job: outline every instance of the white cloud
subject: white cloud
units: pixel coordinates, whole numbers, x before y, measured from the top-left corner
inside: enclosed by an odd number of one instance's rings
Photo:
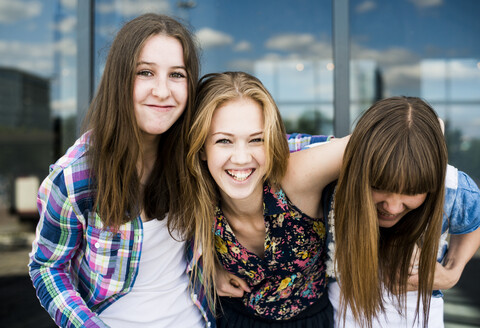
[[[170,13],[170,5],[168,0],[125,0],[123,1],[116,1],[113,3],[102,3],[96,6],[96,9],[99,13],[106,14],[114,12],[119,13],[125,17],[137,16],[146,12],[166,13],[166,14]]]
[[[77,0],[61,0],[61,4],[65,7],[69,9],[75,9],[77,5]],[[82,1],[84,0],[80,0]]]
[[[35,17],[41,14],[42,10],[42,5],[41,1],[26,1],[18,0],[14,1],[8,0],[0,0],[0,23],[10,23],[30,18]]]
[[[307,48],[312,45],[315,41],[314,35],[308,34],[281,34],[283,35],[278,35],[271,38],[266,42],[266,47],[269,49],[287,51],[298,51]]]
[[[317,41],[313,35],[309,34],[281,34],[273,37],[266,41],[265,46],[268,49],[289,52],[288,58],[308,58],[313,57],[317,59],[320,58],[332,58],[332,50],[330,42]]]
[[[76,40],[72,38],[65,38],[54,44],[42,42],[38,43],[31,43],[15,41],[0,41],[0,66],[15,68],[45,77],[49,77],[53,74],[54,64],[54,55],[56,50],[63,57],[76,56]]]
[[[254,60],[243,59],[239,59],[237,60],[233,60],[229,62],[228,63],[228,68],[232,70],[240,71],[249,72],[253,74],[255,62]]]
[[[68,17],[58,23],[56,27],[59,31],[65,34],[66,34],[73,31],[76,27],[76,25],[77,21],[76,16],[68,16]]]
[[[68,98],[70,99],[54,100],[51,103],[52,112],[53,116],[68,117],[76,114],[77,107],[77,103],[75,98]]]
[[[249,51],[252,49],[252,45],[247,41],[242,41],[238,43],[237,43],[234,48],[234,51],[238,52],[242,52]]]
[[[420,8],[425,8],[430,7],[439,6],[443,4],[443,0],[408,0],[411,2],[416,6]]]
[[[209,28],[201,28],[196,34],[197,39],[204,50],[211,48],[223,46],[228,45],[233,43],[233,38],[229,35],[225,33]]]
[[[360,14],[368,12],[374,10],[377,6],[375,2],[373,1],[368,0],[366,1],[365,1],[356,6],[355,11]]]
[[[76,40],[71,38],[64,38],[55,43],[55,50],[59,52],[62,55],[68,56],[72,56],[76,55],[77,49],[77,47]]]

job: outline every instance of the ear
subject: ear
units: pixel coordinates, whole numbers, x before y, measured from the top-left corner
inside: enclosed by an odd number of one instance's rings
[[[207,161],[207,158],[204,147],[202,147],[203,148],[199,151],[200,159],[203,161]]]

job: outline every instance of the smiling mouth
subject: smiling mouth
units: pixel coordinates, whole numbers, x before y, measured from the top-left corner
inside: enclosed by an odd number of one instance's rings
[[[389,220],[393,220],[397,218],[400,215],[398,214],[391,214],[377,209],[377,215],[383,219]]]
[[[249,178],[255,170],[254,169],[250,169],[248,170],[226,170],[226,173],[234,179],[234,180],[242,182]]]

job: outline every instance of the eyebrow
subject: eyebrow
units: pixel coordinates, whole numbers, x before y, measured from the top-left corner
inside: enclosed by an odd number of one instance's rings
[[[144,65],[155,66],[156,64],[152,62],[143,61],[139,61],[138,63],[137,61],[137,66]],[[172,66],[171,68],[177,69],[181,69],[186,70],[186,67],[184,66],[180,66],[180,65],[178,66]]]
[[[228,136],[234,136],[234,134],[226,132],[219,131],[217,132],[212,133],[212,137],[213,136],[220,134]],[[263,132],[265,131],[261,131],[259,132],[255,132],[249,135],[249,137],[257,136],[265,133]]]

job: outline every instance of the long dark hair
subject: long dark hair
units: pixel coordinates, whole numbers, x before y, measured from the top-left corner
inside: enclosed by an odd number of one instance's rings
[[[93,177],[93,185],[96,189],[96,197],[95,206],[105,226],[116,227],[139,215],[141,208],[145,210],[147,217],[161,219],[169,211],[169,227],[183,231],[185,227],[179,218],[182,207],[178,178],[186,171],[184,163],[184,140],[188,129],[186,125],[189,121],[194,102],[199,70],[197,50],[193,37],[186,27],[171,17],[149,13],[140,16],[126,23],[120,30],[113,41],[107,58],[103,75],[98,90],[87,115],[87,128],[90,132],[89,160]],[[177,39],[182,45],[188,80],[188,100],[185,110],[178,120],[161,136],[155,164],[141,199],[140,184],[136,163],[143,158],[143,150],[139,128],[136,123],[133,104],[133,93],[137,61],[145,43],[151,36],[161,34]]]
[[[419,303],[423,303],[425,326],[428,321],[430,299],[432,294],[434,272],[443,216],[444,184],[447,161],[447,150],[443,134],[435,111],[423,100],[413,97],[392,97],[378,102],[368,109],[358,122],[347,146],[335,198],[335,227],[337,272],[341,289],[341,314],[345,314],[346,306],[350,306],[356,320],[366,327],[370,327],[373,319],[383,310],[382,299],[382,285],[390,292],[397,294],[400,312],[404,308],[410,262],[416,244],[421,250],[419,265],[419,282],[416,317],[417,320]],[[372,188],[395,193],[412,195],[426,193],[426,199],[422,205],[406,214],[395,226],[383,229],[379,228],[377,214],[371,193]]]

